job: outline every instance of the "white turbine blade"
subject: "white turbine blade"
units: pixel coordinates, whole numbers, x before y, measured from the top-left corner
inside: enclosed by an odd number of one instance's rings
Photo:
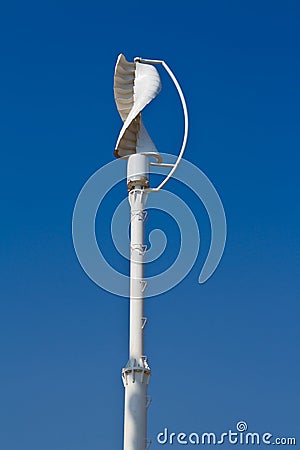
[[[161,90],[161,82],[159,74],[157,70],[153,65],[145,64],[137,62],[136,65],[135,77],[134,86],[134,107],[139,106],[141,111],[150,101],[156,97]]]
[[[135,63],[131,63],[127,61],[123,54],[120,54],[118,57],[115,68],[114,81],[114,95],[117,108],[120,115],[124,123],[133,106],[134,102],[134,92],[133,90],[135,74]]]
[[[128,156],[132,154],[136,153],[138,134],[140,126],[140,117],[130,123],[129,127],[120,133],[115,147],[114,154],[117,157],[121,157]]]
[[[156,147],[148,133],[142,121],[140,123],[140,129],[138,135],[137,145],[136,150],[137,153],[141,153],[156,157],[160,163],[162,160],[161,156],[160,156]]]
[[[151,65],[137,62],[129,63],[121,53],[118,58],[115,69],[114,84],[114,95],[118,111],[124,123],[119,135],[116,145],[114,153],[116,157],[128,156],[136,152],[149,154],[155,156],[159,159],[157,150],[154,144],[141,121],[141,113],[145,106],[153,100],[161,90],[161,83],[159,75],[155,67]]]
[[[136,63],[136,67],[134,83],[133,90],[134,94],[133,99],[133,104],[132,108],[127,117],[125,121],[122,129],[120,135],[138,115],[145,107],[148,104],[157,96],[161,89],[161,84],[159,75],[155,67],[151,65],[146,64]]]

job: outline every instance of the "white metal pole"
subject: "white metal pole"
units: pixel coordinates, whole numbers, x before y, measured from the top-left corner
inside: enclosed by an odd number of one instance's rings
[[[122,376],[125,389],[124,422],[124,450],[145,450],[147,446],[147,390],[150,377],[150,370],[144,352],[144,326],[146,322],[144,315],[144,293],[146,286],[144,278],[144,258],[146,251],[146,247],[144,243],[144,231],[146,214],[145,209],[147,194],[145,189],[148,185],[148,157],[138,154],[130,156],[128,166],[128,176],[129,200],[131,210],[130,265],[130,315],[129,338],[129,360],[126,366],[122,371]]]

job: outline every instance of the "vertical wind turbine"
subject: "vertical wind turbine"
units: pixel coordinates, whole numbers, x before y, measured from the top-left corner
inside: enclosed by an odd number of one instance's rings
[[[114,77],[114,96],[118,111],[124,123],[115,146],[114,155],[118,158],[128,159],[127,174],[128,197],[131,211],[130,256],[130,314],[129,337],[129,359],[126,365],[122,370],[122,378],[125,389],[124,424],[124,450],[146,450],[150,444],[147,438],[147,391],[151,373],[144,350],[144,329],[146,322],[144,314],[144,295],[147,283],[144,277],[144,260],[147,249],[144,239],[144,230],[146,215],[145,207],[148,194],[152,192],[158,192],[169,180],[178,166],[185,150],[188,133],[188,116],[185,100],[181,89],[173,73],[164,61],[135,58],[133,62],[128,62],[122,54],[117,59]],[[162,65],[168,73],[173,81],[181,99],[184,115],[184,134],[181,148],[175,164],[163,163],[161,158],[142,121],[142,110],[157,96],[161,89],[161,83],[159,74],[154,65]],[[159,165],[171,168],[169,173],[159,186],[154,188],[149,186],[149,171],[151,165]]]

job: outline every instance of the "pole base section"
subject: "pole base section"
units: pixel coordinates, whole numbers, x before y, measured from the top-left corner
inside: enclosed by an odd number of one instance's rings
[[[146,438],[147,434],[147,408],[149,404],[147,393],[151,372],[146,360],[142,357],[139,362],[134,358],[129,360],[125,368],[122,369],[122,378],[125,389],[125,403],[124,426],[124,450],[146,450],[149,446],[149,442]]]

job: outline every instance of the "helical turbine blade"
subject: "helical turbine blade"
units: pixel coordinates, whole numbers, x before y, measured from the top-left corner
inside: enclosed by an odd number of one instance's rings
[[[142,122],[141,114],[146,105],[150,103],[157,95],[161,89],[161,83],[159,75],[156,69],[153,65],[136,62],[128,62],[122,54],[118,58],[115,69],[114,82],[114,93],[116,105],[124,124],[119,134],[114,153],[116,157],[126,157],[136,153],[144,153],[155,157],[159,160],[161,160],[156,147],[145,128]]]

